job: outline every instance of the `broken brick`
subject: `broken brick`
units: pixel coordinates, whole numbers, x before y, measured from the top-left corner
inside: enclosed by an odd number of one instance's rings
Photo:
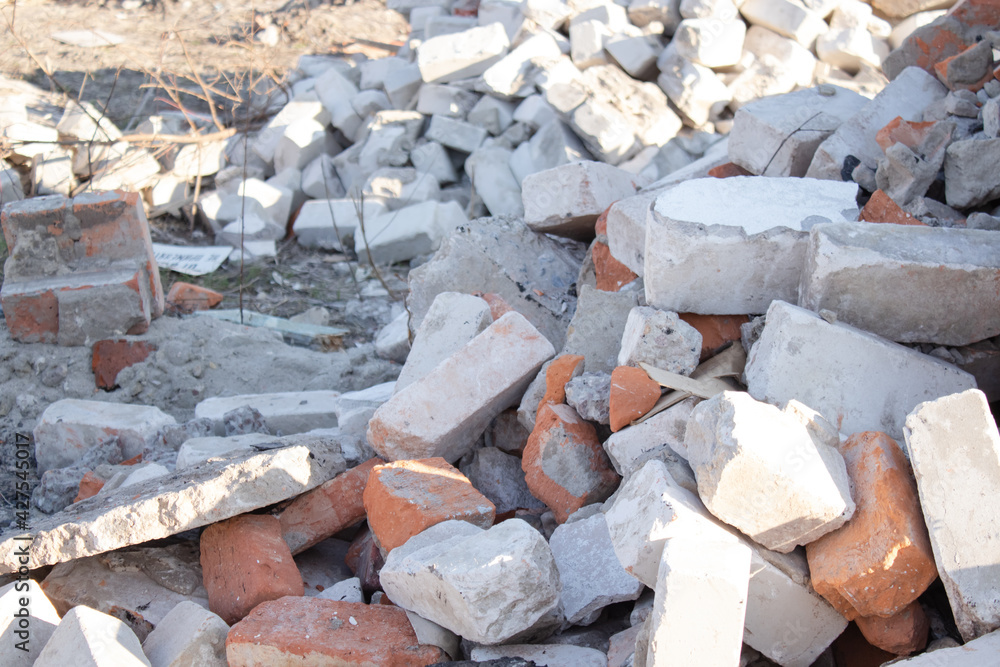
[[[585,359],[584,355],[561,355],[551,362],[546,370],[545,383],[545,393],[539,402],[536,414],[540,413],[544,406],[564,403],[566,399],[565,386],[568,381],[583,372],[583,367]]]
[[[369,527],[364,526],[353,539],[345,557],[345,563],[359,580],[363,591],[370,594],[381,589],[379,573],[384,563],[384,559],[374,536]]]
[[[859,220],[875,223],[885,223],[918,226],[924,226],[923,222],[906,212],[882,190],[876,190],[859,214]]]
[[[279,518],[284,538],[293,554],[299,553],[327,538],[363,520],[366,516],[363,501],[363,495],[371,470],[382,461],[377,458],[373,458],[339,475],[295,499],[282,513]]]
[[[867,641],[874,646],[895,655],[909,655],[923,649],[927,643],[930,625],[929,620],[919,602],[914,601],[890,617],[871,616],[856,618],[855,622]]]
[[[713,356],[729,343],[741,340],[741,326],[749,321],[749,317],[745,315],[704,315],[693,313],[678,313],[679,318],[693,327],[702,335],[702,345],[700,358],[702,362]]]
[[[144,341],[113,340],[109,339],[95,342],[92,349],[92,368],[94,373],[96,386],[101,389],[110,390],[117,388],[117,377],[120,371],[128,367],[145,360],[156,348],[155,344]]]
[[[178,281],[172,285],[166,297],[166,302],[179,312],[190,313],[199,310],[208,310],[222,302],[223,298],[222,294],[213,290],[186,282]]]
[[[87,471],[82,477],[80,482],[78,495],[73,500],[74,503],[91,497],[95,495],[104,487],[105,481],[96,476],[92,471]]]
[[[208,526],[202,534],[200,544],[204,586],[208,594],[210,610],[231,625],[239,621],[260,603],[288,596],[304,596],[303,581],[289,549],[282,537],[280,521],[272,515],[242,515]]]
[[[912,150],[916,151],[929,135],[931,130],[937,121],[918,122],[905,120],[901,117],[897,116],[877,132],[875,139],[878,144],[884,151],[894,144],[901,143]]]
[[[612,372],[610,402],[610,424],[613,433],[627,426],[630,422],[643,416],[654,406],[661,396],[661,389],[659,384],[649,378],[645,371],[639,368],[623,366],[618,366]]]
[[[551,508],[558,523],[564,523],[571,514],[585,505],[606,500],[616,488],[620,478],[614,471],[592,424],[582,419],[571,406],[561,404],[548,404],[539,411],[536,423],[522,457],[522,467],[531,494]]]
[[[439,457],[419,460],[402,460],[373,467],[363,494],[364,507],[367,512],[368,522],[381,547],[388,552],[406,542],[409,538],[438,523],[452,519],[463,520],[485,529],[493,524],[495,517],[495,505],[477,491],[461,472]]]
[[[596,286],[598,290],[614,292],[620,291],[622,287],[632,282],[638,278],[636,274],[612,255],[608,246],[598,241],[592,245],[592,255],[596,276]]]
[[[950,90],[969,90],[975,92],[982,88],[988,81],[994,78],[993,69],[993,47],[989,40],[983,40],[967,47],[963,50],[938,62],[934,66],[934,72],[940,81],[946,85]]]
[[[727,178],[739,176],[749,176],[756,175],[734,162],[729,162],[712,168],[708,172],[709,176],[717,178]]]

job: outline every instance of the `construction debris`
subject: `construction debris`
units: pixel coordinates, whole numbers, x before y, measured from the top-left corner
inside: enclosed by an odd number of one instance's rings
[[[466,660],[489,665],[852,667],[861,651],[912,664],[995,664],[999,633],[1000,516],[991,502],[1000,492],[1000,298],[1000,80],[1000,14],[993,0],[961,0],[944,14],[925,2],[784,0],[707,1],[389,0],[411,23],[410,39],[388,58],[304,56],[262,126],[187,137],[187,146],[156,154],[89,104],[67,103],[58,118],[31,113],[23,93],[0,96],[2,225],[8,254],[0,294],[0,424],[12,502],[0,531],[0,663],[37,665],[324,664],[424,665]],[[165,299],[156,256],[193,276],[223,261],[277,267],[291,242],[337,266],[358,286],[353,309],[376,322],[358,345],[328,298],[290,319],[218,306],[228,295],[177,281]],[[150,221],[168,210],[196,212],[207,230],[205,257],[153,248]],[[381,271],[393,263],[408,271],[406,293]],[[149,118],[152,137],[172,120]]]

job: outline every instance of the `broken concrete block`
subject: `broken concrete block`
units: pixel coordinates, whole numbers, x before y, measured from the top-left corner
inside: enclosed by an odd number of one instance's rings
[[[921,512],[916,487],[910,475],[909,465],[897,443],[883,433],[866,432],[853,435],[841,447],[851,481],[857,509],[853,517],[841,528],[808,545],[806,549],[813,587],[847,618],[853,620],[860,615],[886,617],[899,613],[921,595],[937,576],[933,553]]]
[[[536,94],[532,94],[525,98],[515,109],[512,116],[514,121],[520,123],[524,123],[537,130],[543,126],[558,118],[556,111],[547,103],[542,95]]]
[[[495,505],[497,514],[501,515],[520,509],[544,509],[546,505],[532,495],[525,481],[525,474],[521,466],[521,460],[495,447],[488,446],[474,450],[471,461],[462,465],[460,469],[474,487]]]
[[[811,47],[818,36],[827,32],[828,28],[822,17],[808,9],[802,4],[793,0],[748,0],[740,5],[739,11],[751,24],[765,27],[779,34],[795,40],[807,48]]]
[[[231,458],[239,454],[246,454],[259,445],[272,444],[276,442],[276,438],[267,434],[259,433],[246,433],[246,434],[225,437],[221,436],[195,437],[187,439],[178,450],[175,469],[181,470],[215,458]]]
[[[566,341],[561,352],[565,354],[577,354],[585,356],[585,371],[590,372],[601,372],[610,373],[617,365],[617,354],[624,332],[628,315],[638,304],[638,292],[605,292],[585,284],[580,290],[576,311],[566,331]]]
[[[641,28],[656,22],[663,24],[664,28],[664,34],[672,34],[682,19],[679,10],[680,0],[631,0],[627,10],[629,21],[634,25]]]
[[[315,489],[296,498],[279,516],[283,538],[293,554],[299,553],[347,528],[360,522],[366,516],[363,500],[363,492],[367,485],[370,471],[382,461],[373,458],[325,482]]]
[[[442,144],[435,141],[429,141],[416,146],[410,153],[410,157],[415,169],[419,172],[429,174],[440,184],[454,183],[458,178],[450,157]]]
[[[581,70],[598,65],[607,64],[608,58],[604,50],[605,42],[612,34],[605,24],[597,20],[574,21],[571,25],[569,32],[571,47],[571,57],[574,65]]]
[[[417,50],[417,62],[422,80],[428,83],[445,83],[482,74],[506,54],[510,43],[503,25],[496,23],[471,29],[458,33],[441,35],[424,41]]]
[[[372,199],[366,199],[363,203],[347,199],[319,199],[306,202],[300,210],[293,226],[293,230],[299,243],[307,247],[317,247],[330,250],[342,251],[353,247],[360,223],[360,218],[371,220],[386,212],[386,206],[382,202]],[[362,216],[357,215],[361,206]]]
[[[994,509],[983,504],[982,499],[992,497],[1000,485],[1000,436],[984,395],[978,390],[971,389],[918,404],[907,417],[903,431],[936,561],[959,630],[964,640],[969,641],[1000,628],[1000,607],[996,599],[993,572],[996,566],[995,550],[989,547],[1000,534],[1000,522]],[[974,476],[961,473],[967,470],[978,471]]]
[[[781,95],[763,98],[742,106],[736,113],[729,143],[729,155],[731,160],[756,175],[801,177],[805,175],[817,147],[845,121],[859,111],[869,101],[855,92],[833,86],[826,85]]]
[[[489,133],[485,128],[457,119],[446,116],[434,115],[425,134],[426,138],[436,141],[447,147],[464,152],[470,153],[480,146]]]
[[[489,326],[493,321],[489,306],[483,299],[472,295],[453,292],[442,292],[436,296],[415,335],[411,346],[411,350],[395,384],[394,393],[398,393],[414,382],[424,377],[440,363],[459,350]]]
[[[480,99],[480,95],[459,87],[441,84],[424,84],[420,88],[416,110],[426,116],[441,116],[465,119],[468,113]]]
[[[363,263],[388,264],[409,259],[436,250],[444,238],[456,228],[467,221],[465,214],[456,202],[425,201],[421,203],[385,213],[365,222],[363,233],[355,235],[355,252]]]
[[[719,530],[723,539],[719,540],[713,535],[680,535],[672,537],[664,548],[656,580],[654,606],[649,618],[649,644],[646,665],[690,664],[695,665],[738,665],[742,647],[749,580],[751,572],[751,549],[735,537]]]
[[[557,608],[559,600],[559,575],[551,550],[540,533],[520,519],[509,519],[485,531],[463,521],[449,521],[432,526],[389,554],[379,576],[384,590],[395,603],[472,641],[487,644],[501,643],[529,629]]]
[[[324,390],[305,392],[286,392],[266,394],[252,394],[224,397],[214,397],[203,400],[195,408],[195,417],[211,419],[215,424],[216,434],[224,435],[223,419],[226,414],[235,409],[248,406],[258,411],[265,420],[272,431],[284,434],[302,433],[313,429],[337,426],[335,408],[340,392]]]
[[[589,153],[575,133],[559,120],[554,119],[540,126],[530,140],[519,145],[511,156],[509,165],[516,181],[521,184],[532,174],[591,157]]]
[[[34,580],[25,578],[17,581],[13,581],[0,588],[0,633],[0,657],[5,665],[12,667],[30,667],[37,658],[60,622],[59,615],[40,586]]]
[[[493,525],[496,513],[494,504],[475,489],[460,472],[441,458],[397,461],[374,467],[364,491],[364,505],[370,527],[383,550],[389,552],[406,543],[408,539],[434,525],[448,520],[463,520],[484,529]]]
[[[700,65],[711,68],[728,67],[737,64],[742,56],[747,27],[743,21],[734,16],[730,19],[716,18],[690,18],[682,20],[678,25],[672,41],[676,46],[677,52],[680,56]]]
[[[585,421],[569,406],[555,404],[542,406],[522,457],[522,468],[525,473],[525,480],[533,495],[544,502],[555,513],[556,521],[563,524],[572,513],[584,506],[605,500],[614,490],[620,478],[612,469],[592,424]]]
[[[521,188],[511,169],[510,164],[513,152],[500,146],[481,147],[473,152],[465,162],[465,170],[472,182],[475,194],[482,200],[491,215],[502,216],[522,217],[524,213]]]
[[[301,169],[322,154],[333,155],[340,151],[340,146],[327,131],[325,125],[311,118],[305,118],[293,122],[286,126],[274,149],[274,166],[276,173],[288,168]]]
[[[625,478],[640,468],[649,458],[660,458],[666,460],[675,455],[683,460],[687,460],[687,450],[684,444],[684,436],[690,414],[697,403],[697,399],[689,398],[638,424],[623,428],[611,435],[603,444],[616,471]]]
[[[601,99],[587,99],[573,111],[570,120],[571,127],[595,156],[611,165],[616,165],[632,157],[641,147],[636,138],[632,119],[620,111],[615,105]]]
[[[498,664],[540,664],[555,667],[607,667],[607,658],[603,652],[597,649],[569,644],[509,644],[501,646],[478,646],[472,649],[470,657],[479,664],[493,665]],[[518,662],[508,662],[515,659]]]
[[[685,437],[688,460],[695,472],[701,497],[711,512],[767,548],[786,553],[840,527],[854,514],[855,504],[851,496],[850,482],[843,459],[836,449],[814,437],[796,417],[773,406],[758,402],[744,392],[724,392],[703,402],[692,411]]]
[[[498,136],[513,123],[513,117],[514,105],[510,103],[487,95],[482,97],[474,107],[469,111],[467,118],[469,122],[486,129],[491,136]]]
[[[889,47],[884,37],[888,35],[889,25],[872,16],[871,6],[860,2],[845,2],[837,5],[831,18],[829,30],[817,38],[815,45],[817,55],[822,61],[851,74],[856,74],[862,67],[866,66],[878,68],[889,53]],[[879,36],[873,34],[872,25],[876,20],[884,29]]]
[[[391,72],[386,76],[383,86],[387,95],[394,109],[407,109],[411,108],[420,90],[422,83],[421,71],[418,64],[414,63]]]
[[[905,417],[917,404],[974,387],[974,378],[951,365],[842,323],[829,323],[810,311],[776,300],[768,309],[767,321],[761,335],[750,352],[745,372],[749,393],[756,399],[779,405],[794,399],[819,412],[842,432],[853,433],[869,430],[881,430],[895,439],[902,438]],[[817,379],[830,377],[840,378],[835,386]]]
[[[337,68],[330,67],[315,79],[315,93],[325,109],[329,113],[330,123],[344,134],[349,140],[354,140],[362,124],[362,120],[354,110],[351,101],[359,92],[356,84]]]
[[[570,624],[580,624],[607,605],[638,598],[644,587],[642,583],[623,569],[615,553],[604,515],[599,512],[588,518],[559,525],[552,534],[549,543],[559,573],[562,589],[560,600],[561,610]]]
[[[34,539],[29,548],[33,564],[48,565],[165,537],[273,504],[307,491],[345,469],[345,464],[336,442],[318,439],[310,439],[306,445],[293,445],[265,452],[255,452],[233,459],[206,463],[118,491],[93,497],[73,505],[69,510],[32,524]],[[17,571],[18,563],[15,553],[16,537],[12,536],[0,543],[12,554],[0,560],[0,570],[8,572]],[[94,538],[85,542],[72,538],[84,530]]]
[[[287,595],[300,596],[304,594],[302,579],[288,546],[282,538],[282,528],[278,519],[270,515],[243,515],[209,526],[200,537],[201,561],[210,610],[218,615],[228,624],[236,623],[262,602],[278,599]]]
[[[410,167],[381,167],[369,176],[362,189],[362,197],[381,200],[390,211],[428,201],[437,201],[440,197],[440,188],[434,177]]]
[[[196,664],[208,667],[223,667],[227,666],[225,644],[229,626],[217,615],[190,601],[183,601],[176,605],[156,626],[142,643],[142,649],[150,663],[151,667],[178,667],[185,664]]]
[[[609,248],[612,256],[638,275],[643,274],[647,215],[650,208],[661,191],[655,190],[648,192],[643,192],[634,196],[621,199],[610,206],[607,218],[607,235]]]
[[[111,616],[82,605],[73,608],[65,615],[34,663],[40,667],[62,667],[70,664],[85,667],[101,667],[113,665],[124,667],[150,666],[137,637],[123,622]]]
[[[565,386],[565,401],[571,407],[582,417],[586,420],[601,424],[610,424],[610,409],[611,375],[603,372],[597,373],[585,373],[569,380]],[[576,368],[582,368],[582,364]]]
[[[605,42],[605,50],[623,70],[633,77],[639,79],[645,79],[656,72],[655,64],[661,48],[660,42],[654,37],[643,35],[615,35]]]
[[[710,314],[746,314],[762,312],[775,299],[795,300],[807,237],[805,230],[818,222],[856,220],[855,183],[833,183],[812,179],[779,179],[760,177],[737,177],[723,179],[710,178],[687,181],[660,194],[650,212],[646,237],[644,271],[646,299],[650,306],[664,310]],[[744,212],[727,225],[733,209]]]
[[[547,338],[557,347],[563,344],[567,325],[574,310],[575,300],[567,291],[576,282],[583,253],[581,245],[558,241],[532,231],[521,222],[501,219],[485,219],[462,225],[443,241],[440,249],[432,260],[410,272],[407,307],[411,315],[411,331],[418,327],[436,295],[443,291],[495,293],[521,313]]]
[[[643,369],[633,367],[621,366],[614,369],[611,375],[609,406],[609,424],[613,432],[617,432],[634,420],[642,417],[654,407],[661,395],[660,385],[649,377]]]
[[[947,645],[911,658],[899,660],[895,663],[904,667],[935,667],[939,665],[945,665],[949,667],[976,667],[989,664],[993,661],[1000,646],[1000,633],[994,632],[959,646]]]
[[[390,605],[354,603],[312,598],[287,597],[262,604],[230,630],[226,643],[226,655],[230,667],[247,667],[264,664],[287,664],[302,660],[303,654],[320,664],[391,664],[408,667],[431,664],[445,657],[439,648],[419,644],[405,612],[400,608]]]
[[[991,231],[938,228],[899,225],[842,223],[818,225],[811,230],[798,304],[816,312],[825,309],[835,312],[839,320],[897,342],[925,342],[953,346],[965,345],[997,335],[1000,331],[1000,301],[996,292],[983,288],[1000,267],[1000,242]],[[915,291],[937,300],[940,305],[923,300],[919,308],[905,296]]]
[[[262,159],[266,162],[273,162],[275,149],[285,130],[291,123],[303,119],[310,119],[318,122],[323,125],[328,125],[331,119],[330,114],[316,96],[309,99],[294,99],[287,103],[257,134],[251,145],[251,149]]]
[[[702,346],[702,336],[696,329],[678,317],[674,312],[658,310],[644,306],[637,306],[630,311],[627,319],[617,360],[619,366],[637,366],[643,362],[660,369],[684,375],[690,375],[698,365]]]
[[[539,367],[556,352],[551,344],[519,313],[510,312],[500,318],[461,349],[436,366],[431,372],[395,396],[377,410],[369,425],[368,441],[386,460],[438,457],[453,461],[469,450],[491,420],[519,398]]]
[[[703,125],[722,111],[733,97],[720,78],[710,69],[689,60],[680,55],[676,46],[668,45],[660,54],[657,63],[661,73],[657,78],[657,83],[677,107],[690,121],[696,127]]]
[[[255,178],[249,178],[239,183],[236,194],[240,198],[252,199],[260,204],[265,216],[266,220],[284,229],[292,210],[293,192],[286,188],[270,184]]]
[[[639,186],[634,175],[612,166],[597,162],[575,162],[550,169],[527,177],[522,184],[522,196],[525,209],[525,222],[532,229],[538,232],[555,234],[575,238],[587,238],[593,235],[594,223],[599,215],[615,201],[634,195]]]
[[[39,473],[73,464],[89,449],[109,437],[118,436],[125,458],[131,458],[142,453],[145,448],[153,443],[154,438],[161,427],[176,424],[176,420],[155,407],[73,399],[63,399],[51,404],[42,414],[33,432],[36,459]]]
[[[965,208],[988,202],[1000,196],[1000,180],[986,165],[992,165],[1000,154],[1000,139],[970,139],[962,141],[956,141],[948,146],[945,161],[945,194],[948,205],[957,208]]]
[[[947,96],[947,89],[932,76],[923,70],[913,67],[904,71],[863,108],[839,126],[837,130],[818,147],[805,176],[833,180],[847,180],[846,172],[861,163],[873,170],[884,153],[875,138],[878,131],[899,115],[906,120],[919,120],[925,107]]]
[[[313,597],[335,601],[364,603],[365,601],[359,577],[352,577],[341,581],[334,585],[325,589]]]
[[[508,54],[482,73],[483,90],[503,98],[516,97],[524,97],[535,91],[534,78],[541,64],[557,59],[561,56],[561,50],[554,37],[550,33],[542,32],[526,39]]]

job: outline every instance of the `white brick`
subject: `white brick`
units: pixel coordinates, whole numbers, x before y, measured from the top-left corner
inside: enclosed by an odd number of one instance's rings
[[[767,548],[786,553],[840,527],[852,516],[855,510],[845,463],[837,450],[811,435],[798,418],[771,405],[758,402],[744,392],[724,392],[699,404],[690,415],[685,438],[688,460],[695,472],[700,496],[712,513]]]
[[[596,157],[614,166],[632,157],[641,147],[637,140],[635,133],[634,119],[627,116],[612,103],[599,99],[587,99],[573,111],[570,121],[572,128]]]
[[[418,95],[423,80],[419,66],[415,63],[408,66],[392,71],[385,77],[384,86],[386,94],[394,108],[399,110],[412,108],[412,104]]]
[[[302,168],[300,187],[305,196],[315,199],[332,199],[346,196],[346,191],[337,173],[335,163],[330,155],[321,155]]]
[[[746,24],[734,16],[734,20],[723,20],[719,18],[705,18],[685,19],[679,24],[672,41],[676,46],[679,55],[693,62],[710,68],[725,67],[737,64],[742,57],[744,40],[746,35]]]
[[[542,364],[556,352],[551,344],[520,314],[511,311],[496,321],[464,347],[439,364],[428,374],[381,406],[369,424],[368,441],[379,454],[388,460],[441,456],[450,461],[455,461],[473,446],[476,439],[495,416],[515,403]]]
[[[870,102],[850,118],[842,123],[838,129],[819,146],[806,175],[810,177],[844,181],[845,159],[849,156],[853,156],[866,166],[874,170],[884,153],[875,140],[876,133],[897,116],[910,121],[920,120],[924,109],[932,103],[942,99],[946,96],[947,90],[934,76],[917,67],[909,67],[893,80]]]
[[[648,305],[665,310],[711,314],[749,314],[763,312],[773,299],[796,300],[809,227],[818,222],[854,220],[857,213],[855,183],[833,183],[812,179],[780,179],[761,177],[737,177],[724,179],[705,178],[683,182],[659,195],[648,218],[644,262],[645,293]]]
[[[362,190],[364,196],[382,201],[390,211],[396,210],[423,202],[436,201],[440,198],[440,188],[435,178],[427,172],[421,172],[411,167],[383,167],[374,171],[367,180]]]
[[[445,146],[464,152],[470,153],[480,146],[488,134],[486,129],[464,121],[444,116],[435,115],[431,117],[429,126],[425,134],[426,138],[440,143]]]
[[[593,234],[593,225],[597,217],[609,206],[617,200],[634,195],[638,187],[635,176],[623,170],[598,162],[576,162],[537,173],[525,178],[521,188],[525,212],[525,221],[534,231],[574,237],[585,237]]]
[[[555,529],[549,541],[558,570],[562,587],[560,599],[561,610],[570,624],[584,624],[603,608],[611,604],[638,598],[644,587],[640,581],[624,570],[615,553],[604,514],[599,512],[587,518],[562,524]]]
[[[423,81],[430,83],[445,83],[482,74],[506,54],[510,43],[503,25],[498,23],[477,27],[456,34],[442,35],[424,41],[417,50],[417,63]]]
[[[828,27],[821,17],[795,0],[747,0],[740,5],[740,11],[749,23],[762,26],[782,35],[793,39],[809,49],[817,37],[827,31]]]
[[[185,665],[202,665],[206,667],[224,667],[228,664],[226,658],[225,641],[230,627],[218,616],[191,601],[184,601],[175,606],[156,626],[143,642],[142,648],[152,667],[181,667]]]
[[[781,301],[775,301],[768,310],[766,324],[759,339],[750,352],[745,373],[749,393],[755,398],[780,406],[793,398],[819,412],[843,433],[854,433],[871,430],[882,431],[899,441],[906,416],[917,404],[975,387],[975,378],[951,365],[842,323],[830,324],[813,313]]]
[[[443,145],[435,141],[428,141],[415,147],[410,153],[410,159],[418,172],[429,174],[441,185],[456,182],[458,178],[450,157]]]
[[[421,113],[430,116],[437,115],[465,119],[469,111],[473,108],[480,98],[477,94],[458,87],[441,84],[425,84],[420,87],[416,110]]]
[[[847,0],[839,3],[832,16],[829,30],[818,38],[815,45],[817,55],[822,61],[852,74],[857,73],[864,64],[878,69],[889,52],[889,47],[886,41],[876,36],[871,28],[873,18],[871,6],[857,0]]]
[[[503,25],[509,39],[513,39],[518,32],[525,19],[521,10],[522,0],[483,0],[479,5],[477,17],[480,26],[484,26],[498,22]]]
[[[176,419],[151,406],[122,404],[74,399],[62,399],[48,406],[42,414],[33,432],[39,475],[47,470],[72,465],[91,447],[112,436],[118,436],[125,458],[131,458],[142,453],[146,446],[152,444],[153,437],[161,427],[176,424]]]
[[[695,63],[681,56],[675,46],[669,44],[660,54],[657,64],[661,72],[657,78],[657,83],[674,103],[696,127],[703,125],[722,111],[731,99],[731,93],[722,81],[711,69]]]
[[[318,199],[304,203],[294,224],[293,229],[299,243],[307,247],[318,247],[330,250],[343,251],[347,248],[353,248],[357,228],[359,224],[357,203],[349,199]],[[362,212],[366,220],[374,219],[386,211],[384,204],[378,201],[365,199]]]
[[[672,537],[664,548],[656,582],[654,604],[649,620],[649,644],[646,667],[666,667],[677,664],[726,667],[740,663],[749,580],[751,569],[751,549],[734,537],[723,532],[723,541],[698,535]]]
[[[582,70],[592,66],[608,63],[608,58],[604,51],[604,43],[612,35],[604,24],[596,20],[574,21],[570,27],[571,57],[574,64]]]
[[[213,419],[217,435],[225,435],[223,418],[226,413],[245,406],[253,408],[259,412],[272,432],[280,432],[285,435],[304,432],[317,428],[336,426],[335,408],[340,392],[325,390],[316,391],[270,393],[264,394],[250,394],[225,397],[214,397],[203,400],[195,408],[195,417]]]
[[[798,304],[816,312],[826,308],[836,313],[839,320],[897,342],[924,342],[961,347],[1000,334],[1000,293],[989,285],[1000,270],[1000,239],[995,232],[969,229],[858,223],[820,224],[811,230]],[[912,299],[912,294],[921,294],[921,300]]]
[[[544,28],[559,29],[572,13],[571,8],[561,0],[524,0],[522,7],[522,12],[526,17]]]
[[[282,228],[284,228],[290,216],[292,208],[293,192],[286,188],[269,184],[255,178],[249,178],[239,183],[236,195],[254,200],[259,203],[266,219]]]
[[[561,54],[559,46],[554,38],[545,32],[531,37],[523,42],[507,55],[484,71],[482,79],[486,91],[505,97],[514,96],[524,96],[534,91],[534,76],[538,67],[535,63],[559,58]]]
[[[294,121],[286,127],[274,150],[274,169],[279,172],[287,168],[300,169],[322,154],[335,155],[341,148],[327,131],[324,125],[312,119],[307,118]]]
[[[60,622],[59,615],[38,583],[31,579],[25,579],[11,582],[0,588],[0,662],[8,667],[30,667],[37,658]],[[29,604],[21,604],[26,600]]]
[[[116,618],[81,605],[73,608],[67,613],[34,664],[39,667],[64,667],[68,665],[83,667],[150,667],[150,663],[143,653],[139,640],[128,626]]]
[[[513,104],[490,96],[483,96],[468,114],[467,121],[484,128],[493,136],[498,136],[513,123]]]
[[[660,191],[645,192],[621,199],[610,207],[607,219],[607,230],[608,244],[613,256],[638,275],[643,275],[647,220],[650,209],[659,195]]]
[[[582,144],[577,136],[559,120],[553,119],[538,129],[529,141],[521,143],[513,152],[509,164],[516,181],[522,184],[529,175],[572,162],[591,158],[590,154]]]
[[[523,216],[522,191],[510,167],[513,151],[497,146],[479,148],[473,152],[465,162],[465,170],[472,182],[476,196],[481,198],[491,215],[497,216],[504,215],[519,217]]]
[[[964,640],[969,641],[1000,628],[1000,601],[995,593],[999,565],[997,546],[1000,542],[1000,510],[988,500],[1000,494],[1000,435],[984,394],[977,390],[968,390],[917,405],[906,419],[904,429],[906,446],[916,479],[921,503],[940,577],[944,584],[958,628]]]
[[[536,94],[532,94],[524,99],[516,108],[513,114],[513,121],[518,122],[525,123],[537,129],[558,118],[554,109],[547,103],[542,95]]]
[[[385,213],[365,222],[364,234],[355,234],[355,251],[361,263],[388,264],[411,259],[419,255],[429,253],[437,249],[444,238],[459,225],[468,220],[458,203],[448,202],[428,201]]]
[[[664,25],[666,34],[671,34],[682,19],[679,10],[680,0],[631,0],[627,10],[629,19],[632,24],[641,28],[646,26],[653,22],[659,22]]]
[[[489,306],[483,299],[472,295],[455,292],[442,292],[436,296],[415,334],[409,356],[395,384],[394,394],[424,377],[440,363],[467,344],[493,322]]]
[[[293,122],[302,119],[312,119],[324,125],[330,124],[330,114],[314,94],[311,99],[298,99],[290,101],[282,109],[257,135],[251,146],[252,150],[266,162],[272,162],[274,158],[274,150],[286,127]]]
[[[636,36],[619,35],[608,39],[605,43],[605,49],[612,57],[627,73],[636,78],[644,78],[655,72],[654,66],[660,51],[660,45],[656,38],[642,35]]]
[[[331,67],[316,79],[315,86],[315,93],[330,115],[330,121],[333,126],[342,131],[345,136],[353,141],[355,134],[361,126],[362,120],[353,109],[351,100],[359,91],[356,85],[336,68]]]
[[[779,95],[766,97],[742,106],[736,113],[729,143],[729,158],[755,175],[804,177],[818,146],[845,121],[861,109],[869,101],[855,92],[829,85]]]

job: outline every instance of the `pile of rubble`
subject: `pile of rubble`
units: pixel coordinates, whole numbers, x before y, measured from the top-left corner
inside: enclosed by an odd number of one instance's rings
[[[28,434],[6,445],[16,471],[16,521],[0,538],[2,664],[188,665],[433,664],[464,659],[486,665],[753,665],[1000,664],[1000,515],[991,501],[1000,491],[1000,436],[991,408],[1000,398],[1000,67],[1000,7],[985,0],[963,0],[946,13],[914,14],[891,29],[867,4],[769,0],[571,4],[550,0],[458,4],[403,0],[415,32],[399,56],[370,62],[303,57],[292,98],[257,135],[175,155],[176,194],[188,185],[177,164],[197,164],[217,185],[198,205],[219,239],[254,255],[269,255],[290,224],[300,243],[347,252],[375,265],[412,260],[405,311],[379,332],[374,349],[401,364],[397,379],[350,390],[335,381],[309,390],[191,397],[183,418],[150,404],[71,398],[50,402]],[[166,359],[198,378],[185,345],[149,349],[165,303],[142,201],[134,191],[76,194],[66,190],[5,205],[0,216],[9,250],[0,299],[10,335],[20,345],[85,346],[99,387],[132,386]],[[60,122],[59,135],[108,138],[66,157],[102,188],[101,163],[130,190],[142,188],[122,162],[137,151],[76,106]],[[35,152],[30,191],[41,193],[46,159]],[[911,14],[919,5],[876,3],[882,15]],[[3,193],[24,196],[19,173],[7,170]]]

